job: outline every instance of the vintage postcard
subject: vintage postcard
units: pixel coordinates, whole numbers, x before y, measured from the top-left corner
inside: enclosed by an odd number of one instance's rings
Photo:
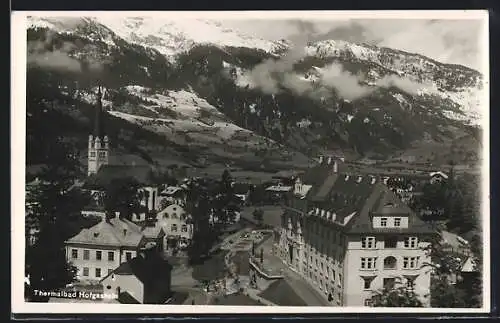
[[[219,12],[14,12],[12,16],[12,313],[381,313],[484,313],[490,310],[489,205],[489,56],[487,11]]]

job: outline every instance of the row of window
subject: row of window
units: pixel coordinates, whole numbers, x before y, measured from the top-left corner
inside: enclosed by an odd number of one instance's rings
[[[83,267],[82,270],[82,276],[87,277],[89,277],[90,271],[91,270],[87,267]],[[100,268],[95,268],[95,277],[98,278],[102,277],[102,269]],[[108,269],[107,271],[107,275],[108,275],[114,270],[112,269]]]
[[[395,287],[396,283],[396,278],[390,277],[392,278],[383,278],[383,284],[384,288],[389,289],[391,289]],[[373,281],[374,281],[376,277],[372,277],[362,277],[363,281],[363,286],[364,290],[371,290],[371,285]],[[413,289],[415,286],[415,281],[417,277],[406,277],[405,282],[405,287],[409,289]]]
[[[326,279],[324,282],[322,278],[318,279],[316,275],[311,272],[309,272],[309,278],[312,280],[314,284],[318,286],[320,290],[332,296],[335,295],[335,282],[331,282],[332,284],[331,286]],[[342,295],[341,291],[337,291],[337,296],[338,302],[341,302],[342,296]]]
[[[314,270],[316,272],[317,272],[319,268],[319,275],[323,277],[323,273],[325,273],[324,276],[327,277],[331,277],[332,280],[335,281],[337,277],[335,269],[331,268],[328,266],[326,266],[326,273],[325,271],[325,267],[323,262],[318,263],[318,260],[316,259]],[[339,271],[338,274],[338,281],[340,285],[342,281],[342,275]],[[313,271],[312,261],[312,257],[311,259],[311,263],[309,263],[310,270]],[[306,268],[306,264],[304,260],[304,268]]]
[[[400,227],[401,225],[402,218],[396,217],[397,218],[393,218],[393,226],[396,227]],[[380,220],[380,226],[383,227],[387,227],[388,222],[388,218],[384,217],[383,216]]]
[[[361,269],[376,269],[377,265],[377,257],[361,257],[360,266]],[[403,257],[403,269],[417,269],[419,260],[419,257]],[[390,256],[385,258],[383,263],[384,269],[397,269],[397,262],[396,257]]]
[[[178,228],[177,224],[172,224],[171,227],[171,232],[177,232]],[[187,225],[182,225],[181,230],[181,232],[187,232],[188,230]]]
[[[104,151],[99,151],[99,157],[102,158],[106,157],[106,152]],[[95,151],[91,151],[90,153],[90,157],[96,157],[96,153]]]
[[[361,247],[364,249],[372,249],[376,248],[376,238],[374,237],[363,237],[361,241]],[[416,237],[405,237],[404,240],[404,248],[413,249],[417,248],[418,246],[418,238]],[[389,237],[384,240],[384,247],[387,248],[396,248],[397,246],[397,237]]]
[[[107,252],[107,257],[108,261],[114,261],[115,259],[115,252],[111,251]],[[72,259],[78,259],[79,255],[78,249],[72,249],[71,251]],[[90,260],[90,250],[83,250],[83,260]],[[102,255],[103,255],[102,251],[95,251],[95,260],[102,260]],[[128,260],[132,259],[132,252],[126,252],[126,259]]]

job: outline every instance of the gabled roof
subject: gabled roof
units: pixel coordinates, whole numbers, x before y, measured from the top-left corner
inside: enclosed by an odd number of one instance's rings
[[[372,213],[382,216],[396,216],[400,215],[405,216],[409,215],[413,211],[409,207],[400,200],[395,194],[391,194],[392,190],[383,189],[376,202],[373,206],[371,210]]]
[[[377,183],[376,186],[368,198],[365,204],[359,213],[352,220],[348,229],[349,233],[397,233],[420,234],[438,234],[429,224],[424,221],[395,195],[391,190],[381,183]],[[408,227],[400,227],[374,228],[371,219],[371,212],[378,215],[397,216],[404,216],[408,217]],[[394,203],[391,206],[387,206],[388,203]]]
[[[469,242],[458,235],[447,231],[442,230],[441,233],[442,243],[457,248],[464,247],[468,247]]]
[[[478,272],[475,261],[474,261],[473,257],[468,257],[463,264],[461,268],[461,272],[463,273],[467,272],[469,273],[474,272]]]
[[[101,280],[101,282],[111,275],[133,275],[137,277],[137,279],[143,283],[148,284],[155,283],[159,277],[170,274],[172,267],[169,262],[154,251],[150,251],[145,255],[140,255],[125,262]]]
[[[140,302],[136,299],[129,293],[125,291],[126,292],[121,292],[118,296],[118,302],[122,304],[140,304]]]
[[[164,233],[162,228],[158,226],[146,226],[142,228],[142,233],[146,238],[151,239],[155,239],[159,237],[162,233]]]
[[[121,247],[121,246],[132,247],[138,247],[143,238],[140,227],[128,220],[117,217],[108,220],[104,219],[96,225],[89,228],[83,229],[76,235],[66,241],[67,244],[78,243],[94,245],[103,245]]]
[[[148,185],[152,183],[153,171],[151,167],[142,165],[141,166],[119,165],[104,165],[99,168],[97,173],[90,176],[86,181],[83,188],[90,189],[102,189],[107,187],[113,180],[125,178],[130,177],[136,180],[139,184],[144,185]]]
[[[279,279],[268,286],[264,291],[259,294],[259,296],[272,302],[277,305],[282,306],[307,306],[307,304],[296,292],[290,285],[287,281],[283,279]]]

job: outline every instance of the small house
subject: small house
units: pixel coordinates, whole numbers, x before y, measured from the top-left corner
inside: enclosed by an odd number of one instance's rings
[[[137,257],[133,258],[122,264],[110,273],[100,281],[105,292],[114,293],[118,294],[118,302],[128,304],[165,304],[172,295],[171,286],[171,275],[172,267],[167,260],[166,260],[154,250],[157,247],[153,244],[149,244],[138,253]]]

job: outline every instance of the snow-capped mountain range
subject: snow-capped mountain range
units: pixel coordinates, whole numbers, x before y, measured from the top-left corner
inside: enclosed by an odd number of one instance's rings
[[[250,36],[236,30],[224,27],[222,22],[204,19],[173,19],[167,20],[151,17],[114,17],[110,14],[91,18],[67,17],[31,17],[28,21],[30,28],[37,27],[48,28],[57,32],[74,33],[93,39],[98,39],[108,44],[115,44],[116,35],[128,42],[157,50],[171,61],[180,54],[188,51],[196,45],[209,44],[224,47],[239,47],[257,49],[275,55],[283,52],[294,45],[284,40],[270,41]],[[420,83],[419,95],[436,95],[451,101],[460,107],[461,113],[446,112],[450,118],[478,124],[481,119],[481,98],[485,96],[482,91],[482,75],[467,68],[451,65],[441,64],[423,56],[361,44],[357,44],[336,40],[327,40],[308,44],[304,49],[304,55],[312,57],[334,57],[342,55],[349,55],[355,59],[378,65],[395,72],[400,76],[406,76]],[[443,78],[436,78],[436,73],[443,73]],[[89,26],[94,27],[93,32],[89,32]],[[456,82],[458,86],[454,86],[449,82]],[[244,73],[239,76],[245,78]]]
[[[30,27],[43,27],[62,32],[74,32],[78,30],[78,26],[87,26],[91,24],[101,27],[104,31],[108,29],[121,38],[128,42],[155,49],[170,59],[174,59],[177,54],[185,52],[199,44],[209,44],[221,46],[243,47],[259,49],[269,53],[276,53],[287,48],[288,44],[284,41],[270,41],[250,36],[236,30],[224,27],[221,22],[204,19],[171,19],[167,20],[150,17],[122,17],[116,18],[109,14],[91,18],[67,17],[52,18],[48,17],[31,17],[28,21]],[[99,35],[103,41],[113,42],[109,33],[104,32]],[[91,38],[91,35],[84,35]]]
[[[445,136],[459,127],[480,124],[484,109],[483,77],[479,72],[463,66],[444,64],[421,55],[363,44],[356,44],[338,40],[327,40],[312,42],[300,46],[287,40],[268,41],[224,26],[224,22],[204,19],[162,19],[155,17],[127,17],[107,15],[92,17],[29,17],[27,28],[33,31],[46,31],[63,39],[64,44],[77,40],[78,46],[61,47],[50,51],[65,54],[70,60],[91,61],[110,66],[106,73],[119,84],[108,88],[112,96],[127,94],[129,100],[143,100],[131,113],[129,108],[120,111],[120,104],[113,103],[113,114],[128,120],[154,118],[200,122],[200,110],[218,123],[225,124],[237,119],[235,129],[250,128],[266,136],[273,133],[282,140],[299,123],[313,126],[319,124],[327,128],[343,141],[350,142],[360,136],[354,128],[357,120],[366,127],[370,125],[367,135],[373,137],[388,133],[388,127],[410,142],[420,137]],[[288,112],[279,101],[291,95],[310,100],[316,108],[323,107],[332,113],[332,120],[325,122],[322,117],[315,121],[310,112]],[[232,82],[234,93],[249,92],[240,103],[227,97],[228,81]],[[41,59],[33,61],[42,68],[48,60],[42,55]],[[303,135],[305,142],[318,137],[320,133]],[[266,120],[253,127],[255,118]],[[48,65],[48,68],[61,68],[60,63]],[[343,102],[351,103],[352,107],[345,110]],[[173,81],[176,88],[169,89]],[[44,43],[51,36],[44,36]],[[171,100],[178,100],[174,107]]]

